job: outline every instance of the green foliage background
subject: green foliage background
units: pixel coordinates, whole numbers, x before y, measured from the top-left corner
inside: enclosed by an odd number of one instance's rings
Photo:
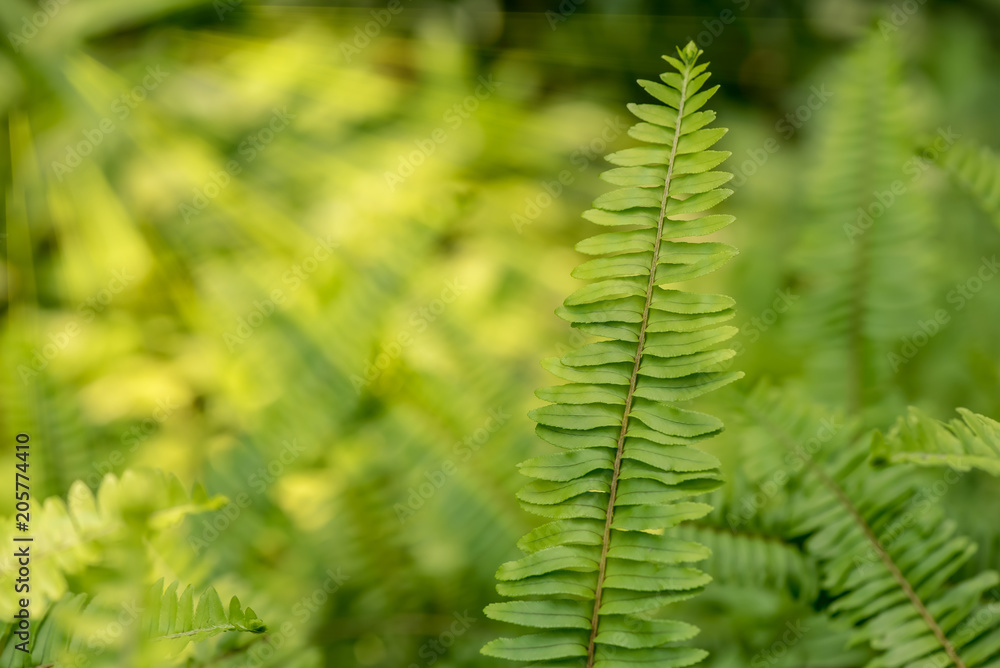
[[[427,3],[416,0],[345,7],[324,3],[68,0],[26,40],[23,18],[44,10],[21,0],[2,4],[0,168],[4,187],[0,498],[13,499],[14,435],[30,433],[35,532],[66,536],[42,499],[69,496],[75,480],[96,493],[105,474],[152,468],[175,474],[187,493],[198,483],[208,492],[160,523],[153,516],[163,506],[152,482],[132,485],[108,531],[59,549],[54,575],[36,558],[36,617],[67,592],[106,596],[104,612],[65,622],[87,636],[107,638],[90,665],[152,665],[136,622],[107,633],[122,607],[159,579],[238,598],[269,626],[266,634],[226,634],[179,650],[181,665],[370,666],[495,665],[477,651],[504,626],[483,617],[499,564],[514,557],[516,540],[537,522],[516,505],[517,462],[545,451],[525,413],[540,404],[531,391],[551,382],[537,361],[585,342],[551,313],[573,289],[574,244],[594,231],[579,215],[601,191],[602,154],[631,145],[624,104],[641,98],[634,80],[660,72],[659,55],[695,38],[722,89],[715,99],[737,193],[720,208],[738,221],[718,235],[742,254],[696,287],[737,299],[737,367],[748,378],[700,404],[728,425],[710,447],[723,461],[734,509],[765,479],[757,453],[774,445],[740,420],[742,397],[763,378],[884,431],[912,404],[936,419],[951,419],[957,406],[1000,417],[1000,282],[987,281],[969,298],[954,296],[1000,248],[1000,225],[934,165],[910,162],[917,149],[949,129],[973,145],[1000,146],[997,124],[1000,5],[986,0],[885,5],[861,2],[745,2]],[[700,625],[711,665],[863,665],[867,648],[844,654],[830,622],[814,614],[817,582],[792,576],[792,593],[738,564],[731,586],[712,589],[684,614]],[[995,478],[974,471],[937,501],[962,531],[980,541],[974,569],[1000,567]],[[845,228],[896,180],[906,188],[868,236],[884,251],[859,287],[845,261],[857,248]],[[862,353],[840,342],[859,302],[872,314]],[[797,619],[814,630],[778,657],[773,650]],[[904,348],[942,310],[948,321],[910,356]],[[796,550],[776,578],[808,572]],[[10,563],[4,563],[0,601],[10,594]],[[850,364],[867,371],[851,389]]]

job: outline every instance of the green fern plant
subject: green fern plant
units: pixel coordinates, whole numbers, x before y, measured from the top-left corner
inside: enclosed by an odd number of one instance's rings
[[[162,660],[178,655],[190,642],[198,642],[228,632],[265,633],[266,627],[251,608],[243,606],[237,597],[233,597],[225,608],[216,590],[210,587],[196,598],[192,587],[188,586],[178,595],[178,582],[165,588],[162,578],[149,589],[138,618],[130,620],[128,625],[135,628],[139,637],[150,642],[145,661]],[[89,665],[91,655],[99,654],[103,647],[101,637],[77,623],[80,618],[100,619],[106,612],[101,596],[92,597],[85,594],[66,594],[33,626],[26,646],[18,647],[23,641],[15,634],[16,628],[11,625],[0,638],[0,661],[7,668],[26,668],[30,666],[57,665],[64,661],[69,665]]]
[[[910,668],[991,666],[1000,658],[1000,614],[986,594],[1000,582],[994,570],[983,570],[968,578],[957,575],[977,551],[975,542],[957,532],[956,523],[947,519],[935,498],[935,486],[912,465],[902,464],[879,469],[869,466],[870,435],[863,435],[843,447],[824,447],[814,454],[770,512],[785,516],[773,523],[782,539],[798,541],[817,566],[823,593],[821,604],[824,614],[854,626],[852,644],[867,643],[878,655],[869,666],[906,666]],[[804,402],[776,389],[759,387],[742,404],[746,414],[771,436],[774,447],[795,452],[821,429],[816,412]],[[934,452],[948,446],[936,444],[925,446]],[[935,439],[941,432],[927,434],[927,439]]]
[[[662,82],[638,82],[661,104],[634,104],[627,107],[640,121],[628,133],[646,144],[607,156],[615,167],[601,177],[620,188],[599,197],[583,218],[615,230],[581,241],[576,250],[597,257],[578,266],[572,276],[591,281],[568,298],[556,314],[585,332],[603,338],[542,366],[569,383],[537,391],[550,404],[531,412],[539,437],[565,451],[523,462],[520,472],[535,479],[517,494],[525,510],[552,520],[529,533],[517,544],[527,556],[499,567],[497,592],[514,600],[488,605],[488,617],[542,631],[493,641],[483,647],[484,654],[513,660],[587,666],[639,665],[686,666],[703,660],[705,651],[682,644],[698,633],[696,626],[659,617],[660,609],[696,594],[711,578],[690,564],[706,559],[710,552],[699,543],[663,534],[664,530],[708,514],[712,506],[690,500],[722,484],[717,460],[693,446],[724,428],[717,418],[677,406],[737,379],[743,374],[719,369],[735,353],[718,347],[738,331],[723,324],[734,315],[732,298],[661,287],[708,274],[737,253],[723,243],[678,241],[723,229],[734,220],[726,214],[695,217],[732,194],[722,187],[732,175],[714,170],[730,153],[709,150],[727,131],[710,127],[716,113],[702,109],[719,87],[706,88],[708,63],[697,64],[701,51],[692,43],[665,60],[676,70],[661,75]]]
[[[925,466],[944,466],[960,471],[967,471],[973,468],[985,471],[995,476],[1000,476],[1000,423],[963,408],[956,409],[961,418],[944,423],[933,419],[917,409],[911,408],[906,417],[901,417],[887,434],[876,433],[873,438],[871,455],[874,464],[912,463]]]
[[[803,285],[802,306],[792,315],[804,350],[809,390],[825,401],[861,415],[886,406],[898,381],[887,362],[887,354],[926,312],[930,270],[929,218],[920,187],[910,187],[903,169],[912,152],[909,108],[901,82],[901,67],[893,42],[875,33],[852,47],[831,74],[830,89],[837,91],[817,119],[812,170],[806,188],[807,214],[797,255],[800,271],[796,281]]]
[[[211,496],[198,484],[189,493],[175,475],[155,470],[130,470],[118,477],[109,473],[103,478],[95,494],[80,480],[72,484],[65,502],[61,497],[51,497],[42,502],[31,523],[35,546],[32,552],[32,566],[35,594],[32,598],[35,615],[43,614],[49,602],[60,599],[68,590],[67,578],[89,567],[99,565],[106,556],[106,547],[126,535],[149,539],[191,515],[215,510],[227,501],[223,496]],[[7,619],[19,607],[13,581],[16,576],[16,559],[8,554],[0,558],[0,613]],[[13,520],[1,523],[0,539],[9,544],[16,533]]]
[[[191,585],[179,593],[177,582],[164,589],[162,578],[149,589],[145,584],[159,572],[172,572],[172,556],[163,550],[163,543],[177,542],[185,517],[215,510],[227,501],[223,496],[209,496],[200,484],[188,491],[176,476],[156,470],[128,469],[119,477],[108,473],[94,493],[81,481],[74,482],[65,501],[60,496],[46,499],[32,517],[30,614],[32,619],[29,640],[16,635],[17,625],[7,625],[0,637],[0,658],[4,666],[83,665],[172,665],[190,643],[202,641],[228,631],[263,632],[264,626],[252,609],[244,608],[235,596],[226,609],[215,590],[209,587],[197,598]],[[0,563],[0,580],[8,583],[0,597],[0,607],[10,619],[25,594],[15,592],[12,580],[17,575],[16,560],[7,555]],[[9,527],[2,536],[11,541]]]

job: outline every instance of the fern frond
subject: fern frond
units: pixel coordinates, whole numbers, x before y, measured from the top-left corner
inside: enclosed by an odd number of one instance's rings
[[[936,161],[963,190],[968,193],[980,208],[1000,227],[1000,156],[987,147],[975,145],[969,142],[958,140],[947,151],[935,151]]]
[[[690,565],[706,558],[710,552],[697,543],[661,534],[663,530],[706,515],[712,507],[690,500],[721,485],[718,460],[693,446],[723,429],[720,420],[676,405],[740,378],[717,367],[734,353],[717,347],[738,331],[722,324],[734,316],[733,299],[660,287],[710,273],[737,252],[726,244],[677,240],[709,234],[733,222],[729,215],[695,217],[732,194],[721,187],[732,175],[712,170],[730,154],[710,149],[727,131],[709,126],[716,114],[701,109],[719,87],[706,88],[708,64],[696,64],[701,52],[692,43],[665,60],[677,70],[660,75],[662,82],[638,82],[662,104],[628,105],[639,121],[628,134],[650,145],[618,151],[606,159],[616,166],[601,177],[622,188],[598,197],[583,218],[615,230],[580,242],[577,250],[597,257],[579,266],[572,275],[591,282],[568,297],[556,314],[582,330],[604,338],[542,365],[569,384],[542,389],[536,394],[551,404],[532,412],[540,438],[566,451],[523,462],[521,472],[536,479],[517,494],[524,508],[552,521],[532,531],[518,543],[527,556],[500,566],[498,592],[516,600],[489,605],[485,614],[494,619],[542,629],[540,633],[496,640],[483,647],[484,654],[512,660],[559,663],[568,666],[660,665],[685,666],[700,662],[706,652],[681,644],[699,631],[692,625],[653,616],[661,607],[695,595],[711,578]]]
[[[188,493],[175,475],[158,471],[126,470],[120,479],[112,474],[103,477],[95,496],[84,482],[77,481],[71,487],[66,501],[59,497],[47,498],[32,515],[31,534],[34,539],[32,551],[32,573],[35,580],[32,613],[40,616],[49,602],[59,599],[67,590],[66,576],[101,562],[103,552],[101,545],[128,531],[145,535],[173,525],[188,515],[214,510],[225,503],[224,496],[209,497],[200,484]],[[18,608],[13,579],[17,571],[15,558],[6,552],[0,560],[0,614],[7,618]],[[9,545],[15,534],[13,520],[0,523],[0,539]]]
[[[164,582],[161,578],[150,589],[150,604],[143,626],[145,637],[173,643],[177,652],[189,642],[197,642],[228,631],[263,633],[267,628],[250,607],[244,608],[236,596],[231,597],[228,607],[224,607],[216,590],[210,587],[203,592],[195,605],[193,588],[189,585],[178,595],[179,583],[175,582],[164,589]]]
[[[126,626],[134,625],[138,637],[151,642],[146,660],[159,659],[175,656],[191,642],[198,642],[226,632],[247,632],[257,634],[265,632],[267,628],[250,607],[244,608],[237,597],[233,597],[225,608],[215,588],[208,587],[197,599],[190,584],[178,595],[179,584],[175,582],[165,589],[162,578],[149,589],[138,619],[127,619]],[[65,663],[65,665],[89,665],[79,661],[88,655],[105,651],[104,641],[94,642],[96,635],[85,631],[88,626],[78,623],[81,618],[96,620],[107,615],[102,596],[90,597],[85,594],[66,594],[51,606],[45,615],[37,622],[32,623],[29,641],[23,641],[17,636],[13,624],[0,638],[0,661],[5,667],[18,668]],[[115,626],[121,634],[122,623]]]
[[[974,468],[985,471],[995,476],[1000,476],[1000,423],[963,408],[956,409],[962,419],[956,418],[947,423],[935,420],[912,406],[906,417],[901,417],[888,434],[875,433],[871,445],[871,456],[874,464],[888,464],[911,463],[926,466],[944,466],[963,472]]]
[[[805,225],[799,258],[804,295],[795,319],[803,344],[810,385],[818,389],[821,399],[858,414],[885,402],[894,379],[887,355],[925,310],[929,286],[929,218],[920,188],[911,186],[903,168],[912,153],[907,104],[901,89],[898,61],[892,44],[875,33],[852,49],[845,57],[829,86],[835,92],[817,120],[819,141],[814,151],[814,168],[807,192],[811,220]]]
[[[804,541],[805,550],[819,563],[822,587],[831,600],[826,611],[856,626],[853,642],[866,642],[881,655],[869,665],[918,667],[955,665],[961,668],[988,665],[1000,659],[1000,619],[994,605],[984,602],[983,595],[999,581],[996,573],[987,570],[970,579],[956,581],[955,575],[977,550],[974,541],[956,534],[955,523],[943,519],[939,507],[925,501],[921,481],[912,467],[899,466],[878,470],[867,465],[869,439],[862,438],[846,449],[810,460],[807,470],[812,483],[805,482],[791,501],[797,518],[786,537]],[[778,391],[752,406],[757,419],[772,429],[775,441],[793,449],[799,446],[797,437],[771,418],[766,403],[777,406],[782,400]]]

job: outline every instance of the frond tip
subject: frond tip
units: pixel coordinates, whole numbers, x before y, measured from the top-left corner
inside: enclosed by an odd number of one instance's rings
[[[517,494],[524,509],[551,520],[526,535],[518,544],[527,556],[499,567],[497,592],[514,600],[487,606],[487,617],[537,629],[539,633],[495,640],[482,649],[487,655],[519,661],[556,662],[561,666],[693,665],[707,654],[684,643],[699,633],[693,625],[658,617],[659,609],[697,594],[712,578],[692,566],[710,555],[699,543],[663,534],[664,530],[707,515],[712,506],[691,500],[722,485],[718,460],[693,446],[724,428],[718,419],[677,405],[738,379],[742,375],[721,369],[734,352],[718,347],[738,331],[725,323],[734,317],[733,299],[661,287],[705,275],[735,256],[736,250],[723,243],[677,240],[707,235],[732,223],[731,215],[699,215],[732,194],[722,187],[732,175],[714,170],[730,153],[709,150],[727,131],[710,127],[716,113],[701,109],[719,87],[706,88],[708,64],[696,64],[701,51],[692,43],[665,60],[677,71],[661,74],[661,82],[638,81],[658,103],[627,106],[640,121],[628,133],[646,145],[612,153],[606,159],[615,166],[601,177],[619,188],[599,197],[583,218],[614,230],[580,242],[577,250],[596,257],[581,264],[572,274],[589,282],[567,298],[557,314],[577,328],[602,339],[542,365],[568,383],[537,391],[549,404],[532,412],[539,437],[564,451],[523,462],[520,472],[535,479]]]

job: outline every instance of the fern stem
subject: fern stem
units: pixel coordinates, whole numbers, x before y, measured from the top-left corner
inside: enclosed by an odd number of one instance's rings
[[[682,84],[674,135],[665,180],[653,250],[645,301],[638,333],[637,349],[626,396],[621,427],[616,446],[616,453],[609,493],[609,498],[603,537],[587,653],[586,668],[592,668],[595,660],[595,642],[598,631],[599,618],[610,540],[618,482],[631,409],[637,382],[644,346],[649,313],[656,284],[655,278],[666,211],[684,111],[687,86],[689,82],[692,63],[685,63],[686,67]]]
[[[197,628],[186,631],[155,637],[154,640],[169,640],[176,639],[188,636],[192,636],[221,629],[224,631],[230,631],[237,630],[236,626],[232,624],[225,624],[223,625],[216,625],[205,627]]]
[[[881,543],[874,531],[843,489],[811,458],[806,458],[806,467],[814,473],[844,507],[861,530],[889,572],[940,644],[952,663],[958,668],[966,668],[966,665],[934,617]],[[794,440],[780,425],[776,424],[765,414],[750,407],[759,421],[767,424],[788,449],[796,450],[797,446]]]
[[[865,298],[869,287],[869,241],[872,230],[868,229],[858,240],[858,246],[852,256],[850,288],[850,311],[848,317],[848,350],[846,392],[846,404],[848,412],[853,415],[860,413],[864,406],[865,370]],[[859,192],[865,193],[874,179],[874,175],[867,172],[877,172],[871,166],[871,158],[866,152],[863,167],[857,171]],[[865,135],[869,146],[876,146],[872,124],[866,124]],[[869,205],[861,195],[858,201],[861,208]]]
[[[850,316],[850,359],[849,363],[850,375],[848,382],[848,410],[853,415],[860,413],[864,407],[865,373],[865,359],[866,351],[864,335],[865,313],[865,295],[867,291],[869,275],[869,245],[866,235],[862,235],[861,246],[855,257],[855,279],[852,288],[852,308]]]
[[[807,465],[822,481],[848,511],[862,531],[892,576],[928,626],[956,668],[966,668],[965,664],[933,616],[885,549],[872,529],[860,512],[840,486],[812,461],[808,461]]]

